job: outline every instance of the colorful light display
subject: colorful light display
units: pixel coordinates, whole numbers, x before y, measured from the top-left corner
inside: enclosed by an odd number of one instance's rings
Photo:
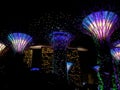
[[[120,79],[119,76],[120,78],[120,68],[119,67],[120,63],[119,65],[120,59],[120,48],[119,47],[115,47],[111,49],[111,54],[113,57],[113,61],[112,59],[114,72],[114,77],[116,81],[116,83],[115,83],[117,86],[118,90],[120,89],[120,81],[119,83]],[[113,44],[113,45],[117,46],[116,43],[117,45],[118,41]]]
[[[98,65],[94,66],[93,69],[97,72],[99,72],[100,68],[100,66]]]
[[[86,34],[87,34],[93,38],[96,44],[97,54],[98,54],[97,57],[97,64],[101,66],[99,67],[103,67],[106,60],[108,56],[109,50],[107,50],[109,45],[110,37],[116,28],[116,26],[118,19],[118,15],[113,12],[109,11],[97,11],[99,12],[95,12],[90,14],[86,17],[83,20],[82,24],[85,29],[85,30],[82,31]],[[104,83],[102,79],[103,79],[108,75],[103,75],[104,72],[100,71],[97,73],[99,74],[98,79],[99,79],[98,83],[99,81],[99,86],[101,89],[101,90],[108,88],[106,89],[110,88],[109,80],[105,80],[105,81]],[[106,84],[107,86],[107,87],[105,86]],[[103,59],[106,58],[105,60]],[[107,66],[106,67],[107,69]],[[105,67],[104,68],[105,70]],[[109,82],[106,82],[107,81]]]
[[[112,56],[116,59],[114,60],[119,60],[120,62],[120,48],[113,48],[112,50],[111,48],[111,52]]]
[[[4,50],[6,46],[2,43],[0,43],[0,53]]]
[[[30,41],[32,41],[32,37],[24,33],[12,33],[8,35],[8,40],[11,41],[13,47],[16,52],[23,52],[23,51]]]
[[[113,43],[113,47],[120,47],[120,40],[118,40]]]
[[[78,55],[79,50],[76,48],[68,48],[67,51],[67,62],[72,62],[73,64],[70,70],[69,71],[68,75],[69,79],[69,82],[75,83],[73,84],[76,85],[78,87],[80,87],[82,83],[81,84],[82,80],[81,76],[82,74],[81,73],[81,69],[80,62],[81,64],[80,60],[81,61],[79,58],[79,53]]]
[[[54,51],[54,55],[53,66],[53,72],[61,78],[67,78],[67,72],[66,74],[67,69],[66,64],[66,50],[68,46],[69,45],[71,40],[72,40],[72,34],[68,33],[69,32],[59,31],[55,31],[53,32],[49,35],[49,36],[51,40],[50,41],[51,44]]]
[[[120,80],[119,76],[120,77],[120,68],[119,68],[119,61],[120,61],[120,40],[115,41],[114,43],[113,43],[110,51],[113,58],[112,63],[113,63],[114,76],[113,76],[114,78],[113,79],[114,81],[115,81],[115,83],[113,83],[114,87],[116,87],[118,90],[120,89],[120,83],[119,80]],[[114,80],[115,79],[115,80]]]
[[[111,52],[111,54],[114,58],[114,59],[119,61],[120,59],[120,40],[115,41],[112,45],[113,45],[110,52]]]
[[[110,37],[113,32],[114,32],[115,28],[116,25],[114,24],[116,24],[118,20],[118,16],[113,12],[107,11],[98,11],[100,12],[95,12],[91,14],[84,18],[82,24],[85,29],[86,29],[85,33],[89,33],[87,34],[92,35],[96,38],[100,40],[104,40],[103,39],[105,40],[108,39],[108,41]]]
[[[29,70],[32,71],[40,71],[40,68],[34,67],[33,67]]]
[[[54,65],[53,61],[54,59],[53,55],[54,57],[54,52],[53,48],[50,47],[52,46],[42,46],[42,47],[38,45],[36,46],[38,47],[31,46],[28,50],[27,48],[24,52],[25,56],[24,54],[24,62],[29,66],[27,67],[31,69],[32,65],[33,51],[34,53],[33,49],[41,49],[41,57],[40,55],[41,59],[40,58],[41,63],[40,70],[41,70],[46,73],[52,73],[53,71],[54,66],[53,63]],[[79,52],[78,48],[74,48],[68,47],[67,52],[67,57],[66,55],[67,59],[67,62],[72,62],[72,66],[68,73],[69,81],[70,82],[74,83],[74,85],[76,85],[78,87],[82,86],[81,85],[81,81],[82,83],[81,78],[81,70],[80,61],[78,52]]]
[[[50,40],[52,47],[55,49],[53,50],[57,49],[61,49],[59,50],[66,49],[67,48],[70,43],[70,42],[72,39],[72,34],[68,33],[69,32],[59,31],[54,31],[56,32],[52,32],[50,35],[51,41]]]
[[[67,72],[68,72],[73,64],[72,62],[68,62],[66,63],[67,65]]]

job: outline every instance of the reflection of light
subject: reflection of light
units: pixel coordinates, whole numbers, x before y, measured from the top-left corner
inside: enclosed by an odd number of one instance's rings
[[[114,42],[113,45],[114,48],[111,49],[111,54],[116,60],[120,60],[120,40],[118,40]]]
[[[29,70],[31,71],[39,71],[40,69],[41,68],[34,67]]]
[[[68,72],[73,64],[72,62],[68,62],[66,63],[67,65],[67,72]]]

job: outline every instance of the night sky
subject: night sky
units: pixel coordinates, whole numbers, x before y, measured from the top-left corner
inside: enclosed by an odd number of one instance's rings
[[[71,33],[75,36],[73,40],[70,45],[72,47],[77,47],[81,46],[87,48],[88,48],[89,52],[87,54],[89,57],[87,59],[90,63],[89,59],[91,56],[91,59],[95,60],[94,55],[95,57],[95,45],[91,37],[82,33],[80,30],[80,29],[84,29],[81,27],[81,23],[84,17],[91,13],[95,11],[104,10],[109,10],[114,12],[120,16],[120,9],[118,1],[114,0],[76,0],[65,2],[65,0],[63,1],[57,0],[53,2],[54,1],[48,0],[50,1],[44,0],[40,0],[40,2],[39,3],[35,2],[29,2],[25,4],[21,3],[16,3],[12,6],[13,5],[8,6],[8,8],[1,10],[0,25],[0,32],[1,30],[0,37],[1,41],[7,43],[7,35],[12,32],[22,32],[30,34],[33,38],[33,44],[45,44],[49,45],[49,41],[48,36],[51,31],[58,29],[62,29]],[[118,39],[119,39],[119,28],[114,32],[111,40],[114,41]],[[85,54],[84,53],[82,57],[84,57],[87,55]]]

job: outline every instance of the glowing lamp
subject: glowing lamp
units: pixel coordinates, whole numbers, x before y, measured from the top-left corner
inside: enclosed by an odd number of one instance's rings
[[[67,72],[68,72],[73,64],[72,62],[68,62],[66,63],[67,65]]]

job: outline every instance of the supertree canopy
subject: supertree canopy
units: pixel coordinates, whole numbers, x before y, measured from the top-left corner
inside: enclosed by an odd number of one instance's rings
[[[24,33],[12,33],[8,35],[8,40],[11,41],[13,49],[17,52],[22,52],[30,41],[32,40],[32,37],[31,36]]]
[[[56,32],[52,32],[50,35],[51,41],[50,41],[53,48],[56,49],[62,49],[60,50],[65,49],[66,49],[67,46],[68,48],[68,44],[69,46],[71,39],[72,41],[72,34],[68,33],[69,32],[59,31],[54,31]]]
[[[120,47],[120,40],[118,40],[113,43],[113,47]]]
[[[82,31],[84,32],[83,33],[87,34],[93,38],[96,44],[97,58],[97,64],[101,67],[101,71],[97,72],[98,77],[98,81],[99,87],[103,90],[103,88],[106,89],[110,89],[110,81],[109,81],[111,77],[109,74],[109,77],[110,78],[105,78],[108,77],[107,75],[103,75],[103,74],[105,71],[106,70],[112,74],[111,70],[109,69],[110,70],[106,69],[111,67],[109,66],[108,66],[104,63],[108,63],[112,65],[112,59],[110,62],[111,57],[109,56],[111,56],[109,51],[110,39],[111,36],[114,31],[117,27],[118,17],[118,15],[113,12],[109,11],[97,11],[99,12],[94,12],[90,14],[86,17],[83,19],[82,24],[82,26],[86,29]]]
[[[6,45],[2,43],[0,43],[0,56],[2,56],[5,52]]]
[[[116,60],[120,60],[120,48],[114,48],[112,49],[111,50],[111,54],[115,59]]]
[[[119,45],[119,41],[115,41],[117,42],[113,43],[114,48],[113,46],[110,51],[113,58],[112,63],[113,61],[113,67],[114,65],[113,70],[114,68],[114,74],[116,82],[115,84],[117,85],[118,90],[120,90],[120,81],[119,83],[120,79],[120,66],[119,68],[120,63],[119,65],[120,59],[120,47],[117,45]]]
[[[113,56],[115,60],[120,60],[120,40],[115,41],[112,45],[112,47],[110,51],[112,56]]]
[[[6,46],[2,43],[0,43],[0,53],[4,50]]]
[[[114,32],[115,28],[116,25],[114,24],[116,24],[118,20],[118,16],[113,12],[107,11],[97,11],[99,12],[95,12],[91,14],[84,18],[82,24],[85,29],[86,29],[85,32],[86,33],[92,36],[93,35],[96,39],[100,40],[100,41],[104,39],[105,40],[109,40],[110,37],[113,32]]]

